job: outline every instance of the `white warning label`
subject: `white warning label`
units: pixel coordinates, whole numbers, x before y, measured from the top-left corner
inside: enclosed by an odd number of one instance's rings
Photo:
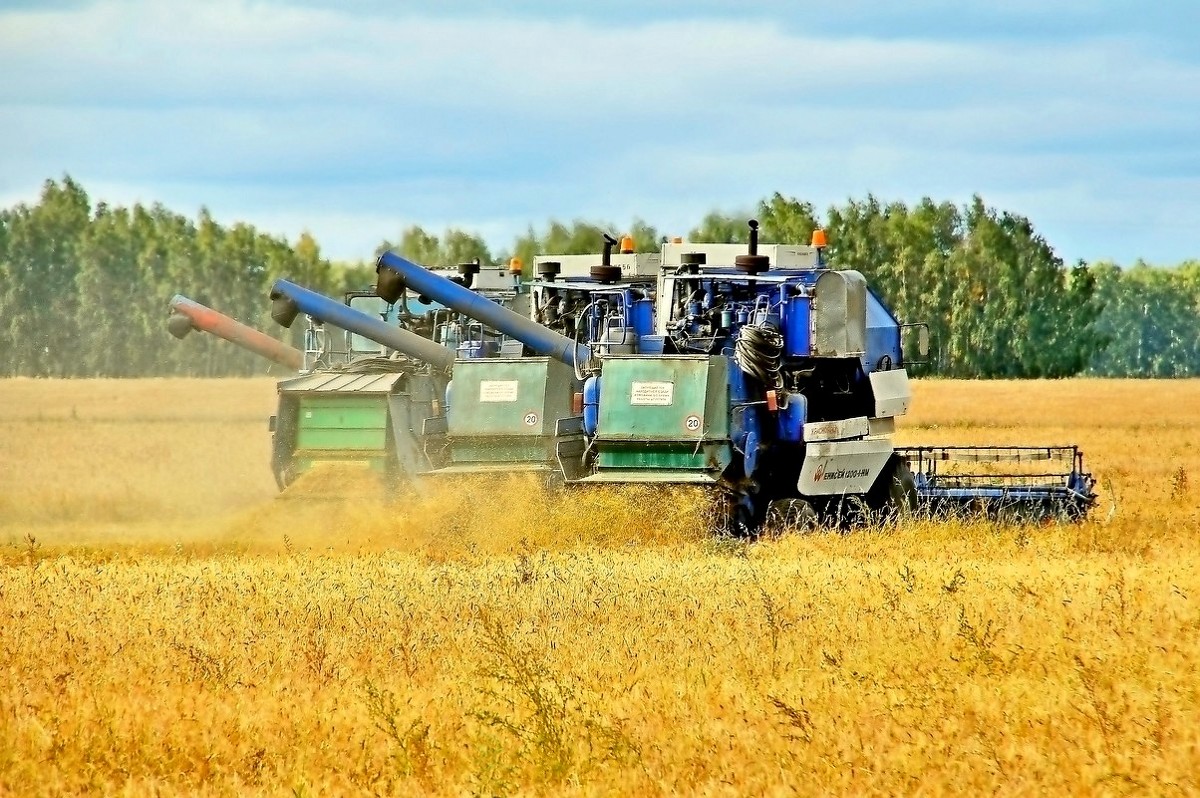
[[[663,381],[657,381],[645,382],[633,381],[631,385],[630,405],[637,406],[670,406],[673,402],[673,392],[674,386],[673,382]]]
[[[497,403],[517,401],[519,385],[518,380],[481,380],[479,401]]]

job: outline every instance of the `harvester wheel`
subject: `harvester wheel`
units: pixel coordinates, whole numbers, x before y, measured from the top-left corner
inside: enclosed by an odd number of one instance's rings
[[[890,522],[916,511],[918,498],[914,477],[905,460],[894,453],[865,498],[867,507],[878,517],[885,521]]]
[[[286,467],[281,467],[277,468],[273,468],[273,474],[277,487],[280,492],[284,491],[288,486],[292,480],[292,476]]]
[[[796,498],[786,498],[772,501],[769,505],[764,523],[764,528],[767,534],[789,531],[811,531],[820,525],[820,516],[810,502],[804,499]]]
[[[721,513],[724,518],[723,534],[741,538],[752,538],[758,535],[766,518],[767,504],[759,493],[758,486],[750,482],[728,491],[723,497]]]

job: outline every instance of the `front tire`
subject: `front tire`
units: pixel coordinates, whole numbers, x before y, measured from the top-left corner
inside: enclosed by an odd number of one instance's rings
[[[906,461],[897,455],[893,454],[865,498],[867,506],[875,517],[886,523],[892,522],[915,513],[917,509],[918,497],[914,477]]]

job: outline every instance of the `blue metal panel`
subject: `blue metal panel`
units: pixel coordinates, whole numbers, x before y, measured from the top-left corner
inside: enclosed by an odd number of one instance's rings
[[[458,357],[462,359],[481,359],[491,357],[497,353],[499,346],[497,342],[491,341],[472,340],[459,344],[457,348]]]
[[[653,334],[654,321],[653,318],[653,302],[649,299],[639,299],[632,302],[632,325],[639,337]]]
[[[644,335],[639,338],[638,345],[638,354],[660,355],[664,353],[666,337],[658,335]]]
[[[801,442],[803,438],[803,427],[807,420],[807,399],[803,394],[795,393],[787,396],[787,406],[778,411],[778,430],[779,440],[789,442]]]
[[[791,357],[808,357],[811,353],[811,299],[807,296],[796,296],[786,300],[786,306],[784,327],[785,355]]]
[[[597,375],[592,375],[585,381],[583,391],[583,429],[585,434],[590,437],[596,434],[598,424],[601,383],[601,377]]]
[[[866,352],[863,358],[863,370],[868,373],[879,370],[885,357],[892,368],[902,365],[900,326],[897,320],[873,290],[868,290],[867,299],[866,344]]]

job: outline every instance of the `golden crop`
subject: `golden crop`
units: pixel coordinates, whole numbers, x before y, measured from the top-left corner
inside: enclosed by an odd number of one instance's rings
[[[1101,482],[1102,500],[1089,522],[1074,526],[908,521],[893,529],[784,535],[750,544],[698,535],[706,504],[696,492],[572,492],[562,503],[521,479],[443,485],[381,505],[370,498],[375,486],[342,482],[347,497],[276,495],[267,464],[273,384],[265,380],[9,381],[0,391],[0,794],[776,794],[1190,794],[1200,789],[1200,381],[922,382],[900,437],[906,442],[1081,443]]]

